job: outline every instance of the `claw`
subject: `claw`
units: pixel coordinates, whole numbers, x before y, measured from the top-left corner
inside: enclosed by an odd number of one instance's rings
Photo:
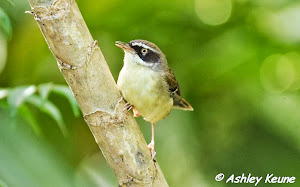
[[[128,111],[132,109],[133,107],[134,106],[129,103],[126,103],[124,106],[124,107],[123,111],[127,110]]]
[[[123,112],[124,111],[126,110],[129,111],[132,109],[134,114],[133,116],[135,117],[139,117],[140,115],[140,114],[134,106],[129,103],[126,103],[124,106]]]

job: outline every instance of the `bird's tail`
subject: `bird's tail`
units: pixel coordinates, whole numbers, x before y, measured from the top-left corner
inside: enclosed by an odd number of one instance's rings
[[[186,100],[182,98],[181,102],[177,103],[175,104],[177,105],[172,106],[176,109],[178,109],[188,111],[193,111],[194,109],[193,108]]]

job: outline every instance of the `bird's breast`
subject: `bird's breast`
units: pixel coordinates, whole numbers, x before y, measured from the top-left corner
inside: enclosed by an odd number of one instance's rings
[[[136,64],[129,67],[125,65],[122,69],[119,75],[118,81],[118,85],[121,91],[124,98],[137,109],[142,116],[149,122],[154,123],[164,118],[168,115],[171,110],[173,105],[173,101],[168,92],[167,84],[164,80],[162,75],[160,72],[156,72],[149,68]]]

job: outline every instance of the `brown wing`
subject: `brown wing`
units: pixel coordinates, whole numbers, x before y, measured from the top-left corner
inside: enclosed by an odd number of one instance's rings
[[[171,97],[173,98],[173,102],[174,108],[180,109],[182,110],[186,110],[193,111],[193,107],[185,100],[183,99],[181,95],[179,86],[174,74],[170,68],[168,68],[167,73],[166,71],[165,78],[167,83],[169,87],[170,98]]]

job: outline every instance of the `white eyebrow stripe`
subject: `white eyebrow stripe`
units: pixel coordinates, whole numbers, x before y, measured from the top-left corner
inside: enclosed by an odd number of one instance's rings
[[[158,51],[140,42],[134,42],[133,41],[132,46],[139,46],[145,48],[146,48],[157,53],[158,53]]]

